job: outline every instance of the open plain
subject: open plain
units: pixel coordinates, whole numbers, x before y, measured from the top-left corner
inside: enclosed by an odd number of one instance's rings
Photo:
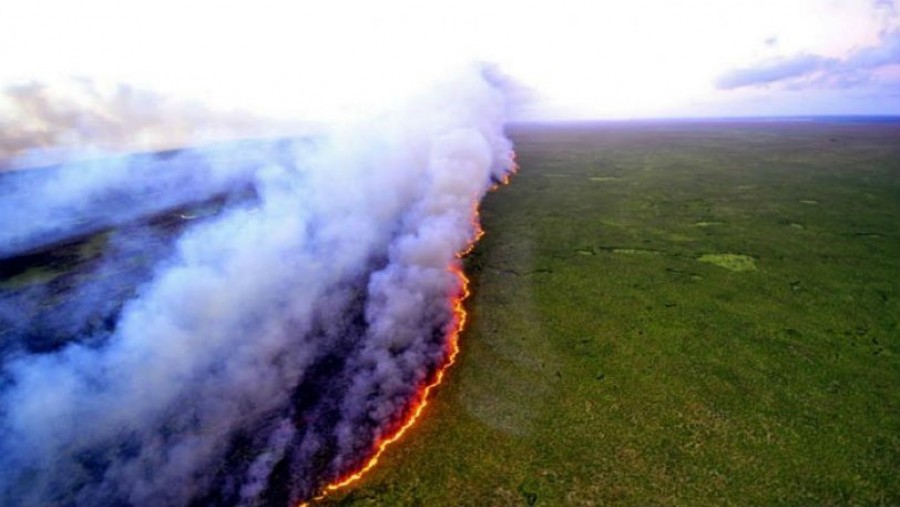
[[[486,235],[465,262],[473,289],[460,357],[420,423],[358,487],[325,500],[337,505],[894,505],[900,502],[900,299],[900,124],[833,120],[746,122],[641,122],[519,126],[512,130],[521,169],[510,185],[488,196],[481,213]]]

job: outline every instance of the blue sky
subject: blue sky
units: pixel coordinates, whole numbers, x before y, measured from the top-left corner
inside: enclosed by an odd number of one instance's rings
[[[900,114],[900,0],[658,0],[490,2],[486,0],[443,2],[408,1],[188,2],[165,0],[138,3],[103,0],[5,0],[0,8],[0,87],[30,82],[53,83],[75,76],[88,79],[101,91],[122,82],[221,110],[242,110],[265,116],[315,121],[352,117],[385,107],[438,79],[450,67],[472,59],[492,63],[518,84],[519,118],[611,118],[839,114]]]

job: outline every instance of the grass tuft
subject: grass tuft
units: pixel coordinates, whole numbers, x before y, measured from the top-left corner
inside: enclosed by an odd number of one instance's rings
[[[704,254],[697,258],[698,261],[711,264],[736,272],[757,271],[755,260],[751,257],[747,255],[728,253],[722,254]]]

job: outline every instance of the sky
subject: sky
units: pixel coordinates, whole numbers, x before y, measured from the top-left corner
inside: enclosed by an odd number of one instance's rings
[[[51,82],[77,77],[102,90],[122,83],[214,109],[304,121],[327,121],[369,114],[420,90],[456,66],[472,60],[489,63],[513,83],[517,119],[704,117],[836,114],[900,114],[900,0],[699,0],[519,1],[457,0],[450,2],[406,1],[227,1],[3,0],[0,9],[0,88]]]

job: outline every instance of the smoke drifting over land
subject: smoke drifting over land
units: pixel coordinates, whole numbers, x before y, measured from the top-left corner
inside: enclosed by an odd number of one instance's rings
[[[220,215],[187,229],[119,313],[113,329],[105,335],[76,336],[65,346],[37,352],[23,345],[2,352],[0,423],[0,503],[11,505],[223,505],[290,504],[316,494],[325,484],[360,466],[379,437],[395,428],[447,352],[445,340],[453,323],[452,299],[462,288],[451,268],[477,231],[471,216],[487,189],[512,169],[511,145],[503,134],[504,96],[481,71],[469,69],[399,110],[307,140],[269,144],[254,151],[244,144],[167,163],[200,168],[200,177],[159,183],[152,171],[137,171],[129,163],[152,164],[148,159],[126,158],[90,173],[91,185],[53,171],[54,182],[32,181],[28,188],[47,188],[19,201],[20,222],[59,223],[67,212],[86,222],[118,223],[108,217],[150,213],[162,208],[125,206],[111,196],[140,194],[150,187],[162,194],[184,192],[175,202],[251,191],[253,200],[228,200]],[[49,234],[38,225],[20,227],[16,237],[2,238],[8,253]],[[97,305],[105,295],[85,291],[80,305]],[[16,342],[15,330],[4,339]]]
[[[234,110],[215,110],[196,101],[189,101],[121,83],[101,83],[85,77],[41,82],[33,81],[5,87],[0,93],[0,170],[64,162],[76,156],[82,157],[176,148],[196,144],[292,132],[301,127],[282,120],[265,118]]]

